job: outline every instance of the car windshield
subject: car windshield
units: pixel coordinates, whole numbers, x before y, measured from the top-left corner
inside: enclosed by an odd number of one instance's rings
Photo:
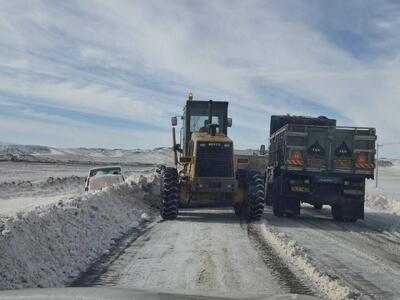
[[[110,167],[111,168],[107,168],[95,169],[90,171],[90,177],[98,176],[103,175],[121,175],[121,170],[120,168]]]

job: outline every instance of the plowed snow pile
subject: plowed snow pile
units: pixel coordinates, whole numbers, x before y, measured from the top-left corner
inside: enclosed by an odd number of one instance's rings
[[[258,224],[251,225],[251,229],[270,243],[277,252],[289,265],[294,266],[297,270],[301,270],[303,276],[309,279],[317,289],[323,294],[325,299],[353,299],[356,295],[356,293],[337,280],[333,278],[323,271],[318,268],[311,257],[308,254],[308,250],[299,245],[297,241],[288,237],[284,232],[277,232],[275,228],[266,223],[265,227]]]
[[[60,200],[58,203],[36,208],[29,211],[19,212],[14,215],[0,217],[0,289],[35,287],[49,287],[62,286],[76,278],[79,273],[84,270],[97,258],[108,250],[113,245],[114,240],[133,228],[138,227],[152,216],[152,209],[146,200],[159,197],[154,193],[159,189],[153,188],[159,181],[152,177],[149,182],[142,177],[138,182],[124,183],[120,185],[107,188],[102,191],[76,195],[66,200]]]
[[[381,211],[387,212],[389,213],[400,214],[400,199],[380,194],[366,194],[365,201],[366,206],[371,209]]]

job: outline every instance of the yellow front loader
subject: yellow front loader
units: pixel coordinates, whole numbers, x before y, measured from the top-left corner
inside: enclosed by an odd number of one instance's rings
[[[233,141],[227,136],[227,130],[232,124],[232,119],[228,117],[228,102],[218,101],[208,101],[194,100],[190,92],[181,119],[183,123],[180,132],[180,144],[176,143],[176,133],[177,117],[172,117],[172,124],[174,163],[173,167],[162,166],[159,170],[161,177],[161,193],[160,214],[165,219],[173,219],[177,217],[180,206],[207,206],[232,205],[236,214],[243,214],[249,219],[260,219],[263,213],[264,205],[264,173],[251,165],[252,156],[235,156]]]

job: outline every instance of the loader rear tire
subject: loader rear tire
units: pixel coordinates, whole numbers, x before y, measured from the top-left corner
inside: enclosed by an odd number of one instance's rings
[[[259,220],[262,218],[264,210],[264,196],[265,190],[263,177],[260,172],[253,170],[249,170],[248,174],[247,195],[247,204],[246,202],[247,210],[247,220]]]
[[[176,168],[167,167],[163,169],[161,174],[160,191],[161,193],[160,214],[163,219],[173,219],[177,218],[178,214],[179,198],[179,189],[178,174]]]

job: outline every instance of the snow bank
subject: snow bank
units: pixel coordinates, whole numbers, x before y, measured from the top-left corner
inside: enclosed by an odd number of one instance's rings
[[[288,261],[288,264],[301,271],[314,285],[316,289],[322,293],[325,299],[354,299],[358,294],[352,291],[347,287],[341,284],[337,279],[322,271],[315,265],[311,257],[308,257],[307,250],[300,246],[298,244],[295,240],[288,238],[286,234],[281,232],[280,233],[273,231],[269,225],[261,224],[251,224],[256,227],[253,229],[274,248],[284,260]]]
[[[375,210],[396,214],[400,215],[400,199],[380,194],[373,194],[367,193],[365,197],[365,205],[369,208]]]
[[[133,175],[128,177],[126,181],[132,184],[137,184],[142,190],[146,192],[145,196],[144,197],[145,202],[150,204],[151,206],[155,208],[159,208],[159,201],[160,201],[158,196],[160,192],[159,179],[160,181],[159,175],[157,174],[154,174],[150,175],[146,175],[148,176],[140,175]],[[153,195],[157,195],[156,197]]]
[[[150,219],[153,214],[149,204],[144,201],[145,198],[157,198],[157,195],[149,195],[150,188],[146,191],[137,184],[124,183],[96,192],[92,192],[70,198],[68,201],[59,201],[59,203],[37,208],[31,211],[18,213],[14,217],[0,217],[0,288],[5,289],[33,287],[53,287],[62,286],[76,278],[84,270],[98,257],[107,251],[112,245],[114,240],[133,228],[139,226]],[[157,185],[158,181],[153,179],[147,185]]]

